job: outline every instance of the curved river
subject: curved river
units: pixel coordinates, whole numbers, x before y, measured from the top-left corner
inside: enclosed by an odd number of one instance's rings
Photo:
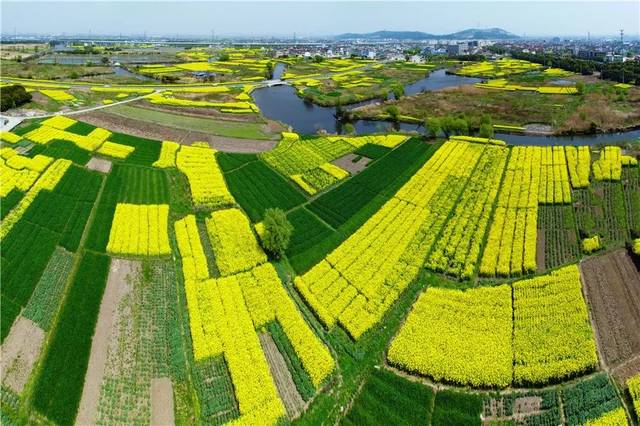
[[[315,134],[318,130],[323,129],[330,133],[342,133],[342,124],[334,118],[335,108],[319,106],[305,101],[296,95],[296,88],[286,85],[280,85],[253,90],[251,95],[265,117],[282,122],[292,127],[296,132],[304,134]],[[496,133],[496,138],[501,139],[512,145],[592,145],[604,143],[612,143],[633,140],[640,138],[640,129],[619,133],[609,133],[590,135],[565,136],[523,135],[516,134]],[[405,95],[411,95],[426,91],[471,84],[480,81],[479,79],[446,74],[445,70],[438,70],[433,72],[428,76],[414,83],[405,86]],[[418,124],[394,123],[383,121],[359,120],[352,123],[358,134],[376,133],[393,130],[410,132],[412,131],[423,132],[424,128]],[[377,102],[377,98],[345,107],[351,108]],[[280,68],[278,74],[282,74],[282,68]]]

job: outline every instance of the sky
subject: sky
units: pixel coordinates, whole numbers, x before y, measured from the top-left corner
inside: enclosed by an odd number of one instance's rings
[[[582,36],[615,35],[622,27],[627,35],[637,35],[640,31],[640,1],[412,1],[283,1],[235,1],[231,2],[197,1],[182,2],[168,1],[42,1],[2,0],[0,4],[2,33],[67,34],[154,35],[209,36],[213,30],[217,36],[292,36],[294,32],[298,37],[332,35],[348,32],[369,32],[381,30],[412,30],[438,34],[446,34],[470,28],[487,28],[498,27],[522,36]]]

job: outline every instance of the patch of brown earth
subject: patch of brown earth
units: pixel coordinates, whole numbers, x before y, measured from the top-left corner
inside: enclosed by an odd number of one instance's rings
[[[175,424],[174,411],[173,394],[172,381],[167,377],[156,378],[151,381],[151,426],[166,426]]]
[[[95,157],[92,157],[86,165],[87,169],[100,172],[105,174],[110,172],[112,166],[112,162],[108,160]]]
[[[269,333],[260,333],[259,338],[277,388],[280,396],[284,404],[288,414],[291,419],[297,418],[301,414],[304,409],[305,404],[296,387],[291,374],[283,357]]]
[[[600,357],[607,368],[613,369],[640,355],[640,298],[640,274],[626,250],[621,249],[604,255],[591,258],[580,264],[585,293],[591,309],[591,317],[597,340]]]
[[[369,158],[356,155],[356,154],[351,153],[343,156],[331,162],[335,165],[349,172],[353,175],[357,174],[364,169],[371,160]],[[359,156],[361,158],[356,162],[352,161]]]
[[[172,140],[184,145],[190,145],[194,142],[207,142],[212,147],[220,151],[244,153],[257,153],[271,150],[277,145],[277,141],[269,140],[263,140],[245,139],[212,135],[206,133],[179,129],[171,127],[154,124],[101,111],[93,111],[89,113],[79,115],[78,119],[94,125],[115,131],[145,138],[159,140]]]
[[[540,411],[542,402],[542,398],[537,396],[529,396],[527,397],[522,397],[516,398],[514,402],[513,413],[514,416],[525,415]]]
[[[104,376],[110,338],[113,332],[117,332],[118,312],[117,308],[121,301],[132,289],[130,277],[139,273],[140,262],[118,259],[112,259],[106,287],[101,304],[95,332],[93,337],[90,356],[81,400],[76,421],[77,425],[95,424],[101,388]]]
[[[0,372],[2,384],[8,387],[19,395],[22,392],[28,380],[33,367],[39,356],[44,339],[44,332],[39,326],[29,319],[19,316],[14,323],[0,350]]]

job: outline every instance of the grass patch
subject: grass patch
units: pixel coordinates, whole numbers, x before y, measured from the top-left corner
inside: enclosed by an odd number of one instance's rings
[[[61,158],[70,160],[79,165],[85,165],[90,160],[91,156],[90,152],[82,149],[77,146],[72,142],[64,140],[53,140],[45,145],[36,145],[29,153],[30,156],[41,154],[55,158]]]
[[[216,158],[221,169],[225,173],[230,172],[246,164],[251,162],[258,161],[258,157],[256,154],[230,153],[220,151],[216,153]]]
[[[366,144],[356,150],[355,154],[373,159],[377,159],[382,157],[387,154],[391,150],[388,148],[383,146],[371,144]]]
[[[426,425],[431,423],[431,408],[434,397],[433,391],[428,387],[421,384],[404,379],[385,369],[375,369],[356,398],[350,411],[343,420],[342,424],[349,425],[376,425],[380,424],[397,425],[421,424]]]
[[[271,135],[263,130],[263,123],[259,122],[247,122],[227,121],[208,118],[203,118],[188,116],[125,105],[119,105],[109,110],[110,113],[114,113],[122,116],[142,121],[153,123],[162,123],[162,125],[179,129],[206,133],[214,135],[251,139],[270,139]]]
[[[287,217],[294,229],[287,252],[288,256],[295,256],[295,254],[305,252],[335,232],[304,207],[289,212]]]
[[[449,425],[453,426],[470,425],[481,425],[480,415],[482,410],[482,398],[478,395],[464,393],[447,390],[437,392],[435,399],[435,406],[432,418],[432,423],[438,425]]]
[[[56,327],[51,338],[51,343],[42,362],[42,372],[35,383],[33,399],[35,408],[52,420],[61,425],[70,425],[74,423],[83,389],[84,381],[90,353],[93,333],[96,325],[99,309],[109,270],[110,258],[104,255],[86,252],[80,262],[79,268],[71,284]]]
[[[0,198],[0,219],[4,219],[7,214],[13,209],[23,197],[24,193],[14,188],[4,197]]]
[[[162,145],[160,141],[153,140],[120,133],[114,133],[109,139],[109,141],[134,147],[135,151],[128,156],[124,161],[124,163],[147,166],[151,166],[158,160]]]
[[[246,163],[242,166],[225,175],[229,189],[236,200],[243,208],[254,223],[263,219],[264,211],[268,208],[278,207],[286,211],[291,209],[303,203],[306,199],[301,193],[296,190],[280,175],[260,160],[249,163]]]

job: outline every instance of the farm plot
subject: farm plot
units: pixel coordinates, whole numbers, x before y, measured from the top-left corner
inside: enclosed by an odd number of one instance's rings
[[[131,165],[115,164],[108,176],[100,200],[97,206],[96,215],[89,233],[86,247],[99,252],[105,252],[109,241],[111,228],[118,203],[139,204],[169,204],[169,188],[165,171]]]
[[[586,295],[591,307],[591,315],[598,343],[600,355],[605,365],[610,369],[623,368],[625,363],[640,354],[640,334],[636,332],[640,327],[640,274],[625,250],[621,249],[601,256],[591,258],[581,263],[581,269],[585,285]]]
[[[623,422],[605,422],[600,424],[626,424],[626,417],[619,398],[615,388],[609,377],[606,373],[600,373],[578,383],[562,387],[561,393],[565,420],[567,424],[572,425],[582,424],[599,419],[603,416],[615,412],[618,416],[621,409]]]
[[[222,173],[215,157],[215,151],[207,147],[197,146],[182,146],[177,155],[176,162],[177,168],[187,176],[194,205],[201,208],[205,208],[220,207],[232,204],[234,200],[227,187]]]
[[[544,251],[541,253],[544,257],[544,269],[553,269],[563,265],[577,261],[580,255],[580,250],[578,238],[576,230],[577,228],[573,208],[566,205],[540,205],[538,212],[538,232],[544,234]]]
[[[482,409],[483,405],[481,396],[476,394],[458,392],[451,390],[444,390],[436,392],[434,408],[432,416],[432,424],[437,425],[457,425],[480,426]]]
[[[413,382],[399,376],[385,369],[374,369],[358,395],[355,398],[350,410],[342,420],[342,425],[410,424],[431,424],[431,406],[434,400],[434,394],[430,388],[419,383]]]
[[[32,321],[20,315],[16,320],[6,340],[2,345],[0,364],[1,383],[17,394],[21,394],[30,376],[32,370],[40,354],[45,335],[43,330],[36,324]]]
[[[562,424],[561,416],[559,392],[555,387],[541,391],[518,392],[508,393],[497,396],[491,396],[485,397],[483,404],[483,418],[485,422],[491,424],[494,422],[512,422],[517,425],[548,425],[550,426]]]
[[[630,199],[633,195],[625,196],[625,188],[621,182],[599,182],[584,190],[574,191],[577,202],[575,206],[578,225],[581,234],[586,236],[599,235],[605,248],[620,246],[629,238],[629,225],[626,218],[636,215],[626,208],[625,198]],[[627,187],[629,191],[633,192],[632,187]]]
[[[426,375],[436,380],[478,387],[505,387],[512,382],[519,384],[542,384],[589,371],[597,366],[596,349],[582,292],[578,268],[573,265],[542,276],[499,286],[472,288],[464,291],[442,288],[430,288],[420,296],[408,318],[389,348],[387,359],[407,371]]]
[[[4,338],[18,312],[18,307],[26,306],[58,243],[71,250],[75,250],[88,216],[77,214],[71,221],[70,217],[80,207],[91,205],[97,194],[101,181],[99,176],[75,166],[71,166],[69,161],[64,176],[58,176],[59,182],[54,186],[49,186],[47,190],[30,192],[2,223],[3,229],[8,229],[8,234],[2,238],[2,268],[1,272],[3,304],[2,315],[2,338]],[[47,179],[49,173],[45,172],[40,179]],[[11,220],[18,222],[11,227]]]
[[[406,136],[396,135],[389,135],[353,137],[336,136],[332,137],[314,137],[302,139],[296,133],[283,133],[283,138],[274,150],[262,154],[262,158],[275,169],[292,180],[302,189],[311,195],[323,190],[348,176],[349,172],[337,166],[331,162],[353,151],[360,146],[370,143],[391,148],[396,146],[405,140]]]
[[[48,350],[42,361],[42,370],[35,383],[33,401],[35,409],[57,423],[70,424],[74,422],[81,396],[90,352],[93,332],[97,319],[100,304],[106,283],[110,259],[104,255],[85,253],[80,263],[79,268],[70,287],[56,327],[53,332]],[[74,351],[68,351],[71,346]]]
[[[415,277],[439,235],[487,145],[453,141],[449,141],[387,202],[360,228],[323,260],[305,274],[295,278],[295,286],[318,315],[324,324],[331,328],[337,321],[356,339],[379,321],[382,316]]]
[[[266,262],[266,256],[258,261],[262,265],[251,267],[257,263],[252,259],[244,265],[253,268],[246,272],[236,273],[237,269],[229,270],[233,273],[218,279],[209,279],[209,269],[194,216],[190,215],[176,222],[176,236],[182,261],[194,357],[199,362],[222,354],[227,364],[235,391],[241,421],[250,421],[258,418],[269,422],[274,421],[285,415],[285,410],[274,383],[257,335],[255,331],[275,320],[280,324],[315,387],[320,387],[334,368],[334,361],[322,342],[309,327],[284,288],[273,266]],[[215,220],[215,234],[223,239],[212,241],[213,249],[222,254],[240,253],[240,258],[246,260],[246,249],[255,250],[257,243],[250,229],[248,220],[244,219],[243,231],[223,220]],[[250,376],[243,373],[248,362],[255,367]],[[237,239],[239,232],[247,236]],[[215,311],[223,313],[219,315],[211,315]]]
[[[503,286],[479,288],[465,291],[431,288],[421,295],[401,330],[389,349],[388,358],[390,362],[408,371],[424,374],[436,380],[471,385],[478,387],[506,386],[512,381],[512,318],[511,289],[507,284]]]
[[[537,228],[539,211],[538,204],[559,204],[572,202],[571,189],[564,147],[517,147],[512,148],[505,174],[497,200],[497,204],[480,267],[480,274],[484,276],[511,276],[534,272],[537,267]],[[545,234],[544,239],[546,245],[547,238]]]
[[[176,295],[176,277],[171,263],[167,261],[153,260],[143,262],[140,269],[131,271],[121,276],[121,284],[126,290],[115,308],[112,326],[106,340],[106,348],[103,379],[98,384],[96,398],[97,408],[94,419],[97,424],[110,424],[126,422],[134,422],[140,424],[149,424],[152,415],[151,408],[151,386],[154,379],[164,377],[171,379],[177,407],[184,406],[185,390],[185,371],[183,348],[181,342]]]

